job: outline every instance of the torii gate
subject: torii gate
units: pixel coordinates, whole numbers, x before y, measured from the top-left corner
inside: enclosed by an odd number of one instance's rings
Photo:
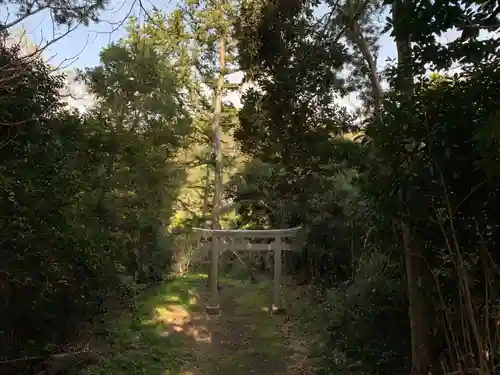
[[[210,268],[210,304],[206,306],[206,313],[213,315],[219,314],[220,310],[218,291],[218,281],[219,259],[220,252],[225,251],[273,251],[274,265],[273,292],[273,300],[272,313],[277,314],[281,314],[285,312],[282,302],[281,296],[282,252],[294,250],[295,241],[299,232],[301,227],[286,229],[250,230],[229,230],[215,229],[193,228],[193,231],[200,236],[203,243],[199,250],[201,251],[211,249]],[[271,243],[255,243],[256,240],[261,240],[263,239],[271,240]]]

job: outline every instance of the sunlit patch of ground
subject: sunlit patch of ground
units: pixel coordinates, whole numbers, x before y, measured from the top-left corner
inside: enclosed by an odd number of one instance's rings
[[[253,284],[232,280],[221,280],[222,289],[220,295],[222,314],[214,317],[207,316],[203,310],[206,288],[205,275],[191,275],[174,280],[153,290],[142,298],[137,310],[133,315],[124,317],[123,321],[117,322],[109,336],[103,343],[102,358],[99,364],[84,370],[83,375],[216,375],[279,375],[290,374],[297,375],[310,373],[294,371],[303,357],[307,357],[307,341],[294,337],[298,328],[289,317],[270,315],[269,310],[272,294],[272,287],[270,281]]]
[[[211,344],[208,329],[199,324],[200,312],[198,289],[203,283],[204,275],[190,275],[166,283],[148,292],[140,298],[136,311],[131,315],[127,314],[123,319],[114,323],[108,338],[104,339],[102,343],[100,363],[85,369],[82,375],[136,375],[140,374],[153,375],[180,375],[184,373],[185,364],[196,360],[198,351],[205,345]]]

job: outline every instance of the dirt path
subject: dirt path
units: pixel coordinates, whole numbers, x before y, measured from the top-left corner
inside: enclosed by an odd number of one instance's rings
[[[232,374],[250,375],[255,374],[286,374],[287,346],[288,338],[284,337],[280,329],[286,319],[282,316],[270,316],[268,308],[269,304],[266,300],[270,293],[270,287],[264,283],[258,285],[233,283],[224,285],[220,295],[220,300],[222,312],[220,316],[214,317],[205,316],[204,323],[208,326],[212,336],[212,347],[204,354],[211,357],[211,369],[206,368],[207,374],[215,373],[227,375]]]
[[[222,314],[214,317],[206,315],[203,308],[206,297],[205,280],[199,276],[191,276],[171,282],[147,296],[135,315],[116,325],[109,338],[103,341],[102,359],[100,363],[85,370],[84,375],[116,374],[125,375],[217,375],[300,375],[314,373],[306,371],[304,366],[297,366],[307,354],[306,340],[296,338],[301,327],[294,326],[294,319],[287,316],[273,316],[268,312],[271,295],[270,283],[251,284],[232,280],[223,280],[220,295]]]

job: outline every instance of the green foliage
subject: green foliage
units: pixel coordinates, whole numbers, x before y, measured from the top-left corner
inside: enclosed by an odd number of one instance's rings
[[[129,83],[128,77],[113,70],[119,66],[111,60],[121,54],[114,46],[103,54],[103,65],[86,76],[95,78],[95,72],[105,72],[98,83],[111,89],[113,81],[124,89],[114,92],[99,89],[97,84],[91,87],[98,100],[98,108],[86,115],[64,110],[58,93],[62,85],[61,77],[52,75],[49,68],[42,61],[18,58],[16,50],[1,49],[1,74],[5,75],[1,104],[2,122],[1,173],[2,219],[0,223],[3,238],[0,284],[2,292],[0,357],[7,359],[24,355],[42,354],[75,339],[81,324],[108,308],[113,301],[126,298],[136,283],[163,278],[169,268],[171,255],[165,247],[164,231],[172,213],[172,205],[183,179],[173,159],[189,123],[189,117],[175,106],[176,91],[173,79],[167,79],[167,72],[154,83],[162,92],[160,105],[143,88],[144,82]],[[161,66],[161,62],[137,53],[132,58],[150,74]],[[134,105],[136,110],[124,117],[114,109],[118,98],[125,105]],[[124,93],[136,93],[134,104]],[[141,78],[137,69],[133,76]]]

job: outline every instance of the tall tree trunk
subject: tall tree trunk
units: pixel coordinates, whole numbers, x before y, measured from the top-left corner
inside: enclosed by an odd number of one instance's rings
[[[221,132],[220,125],[222,110],[222,93],[224,85],[225,73],[225,41],[224,37],[220,37],[220,44],[219,52],[220,58],[220,70],[215,92],[214,105],[214,116],[212,128],[214,140],[215,166],[215,190],[213,198],[213,207],[212,216],[214,229],[220,229],[220,216],[222,185],[222,160],[221,137]]]
[[[415,237],[414,232],[406,220],[401,220],[400,225],[403,239],[408,301],[408,313],[410,325],[413,375],[426,375],[430,372],[434,374],[439,372],[439,367],[437,366],[436,355],[432,352],[431,339],[432,316],[431,305],[425,293],[426,287],[429,283],[428,271],[428,266],[425,261],[423,248]]]
[[[370,50],[368,43],[362,34],[358,19],[357,21],[355,18],[349,28],[350,37],[360,51],[369,69],[369,77],[371,85],[374,102],[374,109],[377,119],[380,115],[381,103],[383,96],[383,92],[379,77],[375,59]]]
[[[221,205],[222,183],[222,160],[221,137],[221,131],[220,126],[222,110],[222,93],[224,85],[225,75],[225,39],[222,35],[220,39],[219,57],[220,61],[219,66],[219,75],[215,91],[214,104],[214,113],[212,128],[213,133],[214,159],[215,166],[214,177],[215,186],[213,198],[212,221],[212,229],[220,229],[220,213]],[[217,273],[214,268],[218,267],[219,257],[218,251],[212,251],[211,258],[211,271],[209,275],[210,278],[214,277]],[[211,241],[215,241],[213,237]],[[217,281],[217,289],[218,287],[218,279]]]
[[[204,221],[203,223],[203,227],[206,228],[208,223],[207,217],[208,207],[209,195],[210,173],[210,165],[207,165],[205,178],[206,178],[205,186],[203,195],[202,212],[202,217]],[[211,282],[211,273],[209,270],[208,274],[207,283],[207,287],[209,287]],[[211,250],[209,250],[208,253],[208,258],[211,259]]]
[[[207,216],[208,208],[209,194],[210,174],[210,169],[209,165],[207,165],[206,174],[205,179],[206,177],[206,181],[203,195],[202,212],[202,217],[204,221],[203,225],[205,229],[207,226]]]
[[[426,288],[429,284],[429,271],[425,259],[423,248],[415,236],[414,229],[406,218],[399,221],[403,241],[409,308],[408,312],[410,324],[413,373],[417,375],[427,375],[430,369],[439,371],[435,363],[431,345],[432,307],[428,302],[425,293]],[[393,23],[395,30],[398,64],[397,89],[404,93],[411,95],[413,88],[413,73],[411,43],[410,35],[401,28],[401,18],[403,14],[405,5],[409,0],[394,0],[392,8]],[[350,16],[349,36],[361,53],[369,69],[369,77],[372,89],[375,117],[380,116],[383,93],[375,60],[367,42],[362,34],[359,22],[356,18]],[[405,207],[406,193],[401,191],[402,206]]]
[[[411,336],[411,344],[413,375],[426,375],[430,372],[436,373],[440,370],[433,361],[434,356],[431,348],[432,316],[432,305],[426,295],[426,290],[430,290],[429,269],[425,259],[424,249],[415,236],[415,229],[405,214],[405,218],[401,219],[399,224],[402,234],[406,274],[409,316]],[[395,0],[392,5],[392,14],[397,52],[398,64],[398,70],[396,82],[396,89],[411,96],[413,89],[413,64],[410,35],[403,26],[402,18],[406,7],[410,0]],[[402,207],[406,207],[406,193],[401,190]]]

